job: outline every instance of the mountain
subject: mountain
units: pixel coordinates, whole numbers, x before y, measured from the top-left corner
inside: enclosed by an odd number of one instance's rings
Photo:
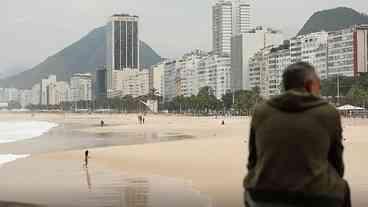
[[[14,66],[12,67],[11,67],[0,70],[0,79],[4,79],[8,77],[10,77],[17,74],[27,70],[29,68],[22,66]]]
[[[299,35],[307,34],[324,30],[327,31],[333,31],[343,29],[353,25],[360,24],[368,24],[368,15],[360,13],[350,8],[342,7],[338,7],[338,8],[327,10],[317,12],[313,14],[303,27],[298,34]]]
[[[78,41],[67,47],[53,56],[49,57],[43,62],[31,69],[23,72],[11,77],[1,80],[0,81],[0,87],[30,88],[35,84],[39,82],[42,78],[46,78],[48,75],[53,74],[57,76],[57,80],[62,81],[69,81],[70,77],[75,73],[94,73],[98,67],[105,65],[105,27],[102,27],[95,29]],[[140,40],[140,60],[143,67],[147,68],[159,62],[161,58],[151,47],[144,42]]]

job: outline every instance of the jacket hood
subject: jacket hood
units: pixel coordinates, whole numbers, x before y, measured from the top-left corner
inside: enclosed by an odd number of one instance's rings
[[[273,107],[283,111],[290,112],[299,112],[308,110],[323,105],[328,104],[328,102],[324,100],[319,97],[312,94],[306,91],[306,90],[301,89],[299,90],[290,90],[281,95],[271,99],[267,103]]]

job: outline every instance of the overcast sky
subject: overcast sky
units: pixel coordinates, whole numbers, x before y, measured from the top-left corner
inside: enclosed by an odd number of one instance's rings
[[[31,67],[39,63],[49,56],[53,54],[79,39],[93,29],[105,24],[108,17],[115,13],[128,13],[140,16],[140,38],[146,42],[162,56],[167,57],[177,57],[184,53],[196,48],[211,50],[211,5],[216,1],[212,0],[0,0],[0,71],[14,67]],[[252,20],[254,25],[264,25],[283,30],[289,36],[297,32],[314,12],[340,6],[346,6],[368,14],[368,6],[365,0],[251,0],[253,16]]]

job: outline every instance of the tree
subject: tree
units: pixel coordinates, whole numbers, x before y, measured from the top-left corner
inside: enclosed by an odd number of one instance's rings
[[[213,90],[211,87],[206,86],[202,88],[199,91],[198,96],[197,94],[199,105],[201,107],[199,107],[202,113],[204,112],[204,113],[208,114],[210,110],[215,110],[217,107],[217,99],[214,95]]]
[[[233,105],[233,101],[234,93],[230,91],[227,91],[226,94],[225,93],[222,97],[222,101],[226,110],[230,110],[231,109]]]
[[[348,99],[350,104],[355,105],[365,106],[367,104],[368,96],[368,90],[364,89],[364,88],[357,84],[355,84],[349,91],[347,94],[346,98]]]
[[[21,109],[22,107],[20,103],[16,101],[10,101],[8,104],[8,109],[11,109],[9,110],[14,109]]]
[[[123,111],[122,110],[122,99],[119,97],[115,97],[111,99],[111,107],[119,112]]]
[[[133,96],[129,95],[122,97],[122,104],[124,108],[125,111],[128,112],[137,112],[138,110],[138,102],[139,100],[134,98]]]
[[[246,90],[240,90],[235,92],[235,99],[234,108],[242,114],[244,114],[249,115],[257,104],[263,101],[262,97],[260,96],[259,91],[257,88],[254,88],[254,89],[250,91]]]
[[[321,93],[323,96],[330,97],[336,97],[337,95],[337,78],[339,78],[340,86],[339,88],[340,92],[340,96],[346,96],[346,95],[349,91],[353,85],[355,81],[353,77],[346,77],[344,76],[336,77],[337,76],[324,80],[321,81]]]

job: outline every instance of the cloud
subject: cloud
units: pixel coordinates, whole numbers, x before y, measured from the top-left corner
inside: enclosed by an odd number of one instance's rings
[[[5,65],[29,63],[33,65],[39,63],[45,58],[62,49],[80,38],[91,30],[105,24],[108,17],[114,13],[129,13],[139,15],[141,19],[140,37],[163,56],[168,57],[176,57],[195,48],[210,49],[212,40],[211,30],[212,24],[211,7],[215,0],[0,0],[0,23],[2,30],[0,41],[0,66]],[[284,30],[286,34],[294,34],[315,11],[344,5],[355,8],[363,12],[367,12],[366,0],[330,0],[326,1],[314,0],[284,0],[280,1],[260,0],[251,0],[254,25],[264,25]]]

